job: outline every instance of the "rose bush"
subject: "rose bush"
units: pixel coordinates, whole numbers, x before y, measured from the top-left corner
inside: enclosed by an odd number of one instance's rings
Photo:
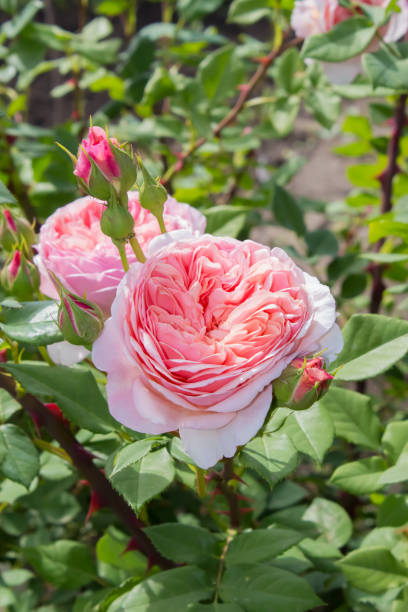
[[[34,259],[39,269],[41,277],[40,289],[43,294],[56,299],[58,294],[49,275],[51,271],[68,290],[81,296],[86,295],[89,300],[95,303],[108,315],[119,283],[124,273],[118,250],[109,238],[100,230],[100,220],[105,207],[102,202],[91,197],[86,196],[57,209],[55,213],[49,217],[41,228],[37,247],[38,254]],[[174,199],[169,197],[164,206],[164,219],[167,230],[186,229],[202,233],[205,228],[205,217],[195,209]],[[151,240],[161,232],[156,218],[148,211],[141,207],[137,192],[129,192],[129,209],[135,220],[135,233],[142,247],[146,248]],[[131,263],[137,261],[131,249],[127,245],[127,256]]]
[[[207,236],[187,238],[180,231],[151,241],[147,263],[133,265],[121,283],[112,307],[112,314],[98,340],[94,343],[93,358],[95,365],[108,373],[107,393],[111,414],[129,428],[145,433],[155,434],[178,430],[186,451],[200,467],[209,468],[223,457],[232,457],[238,447],[254,436],[263,424],[272,400],[272,383],[293,359],[323,350],[326,362],[330,363],[342,348],[342,337],[337,324],[334,300],[328,288],[302,270],[279,248],[271,249],[253,242]]]

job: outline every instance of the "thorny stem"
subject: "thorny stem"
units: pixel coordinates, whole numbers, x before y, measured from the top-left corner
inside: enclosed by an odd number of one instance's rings
[[[175,566],[169,561],[162,557],[142,530],[145,525],[136,516],[121,496],[115,491],[103,472],[94,465],[91,454],[78,442],[67,427],[36,398],[30,394],[19,397],[13,379],[8,375],[0,374],[0,387],[4,389],[14,397],[28,413],[34,414],[47,430],[50,435],[59,443],[62,449],[66,451],[73,464],[89,483],[93,490],[103,502],[116,513],[121,523],[125,525],[137,543],[139,550],[149,558],[152,564],[156,564],[163,569],[168,569]]]
[[[140,245],[135,235],[129,239],[129,243],[131,247],[139,262],[143,263],[147,260]]]
[[[212,137],[219,137],[223,129],[235,120],[258,83],[263,78],[273,61],[286,49],[295,46],[300,42],[301,38],[296,38],[286,44],[288,32],[286,32],[281,43],[278,48],[274,49],[262,59],[259,66],[247,84],[241,87],[241,92],[234,106],[212,131]],[[184,152],[179,154],[177,162],[171,166],[162,178],[161,183],[165,186],[173,177],[173,176],[183,168],[187,159],[199,148],[208,141],[209,137],[201,137]]]
[[[399,96],[395,109],[394,117],[393,132],[388,145],[388,164],[381,176],[381,214],[384,214],[392,210],[392,192],[393,180],[398,171],[397,159],[399,154],[400,143],[405,123],[405,112],[407,97],[408,95],[404,94]],[[370,300],[369,312],[375,314],[379,312],[384,291],[386,287],[383,280],[383,272],[385,268],[383,264],[373,262],[370,268],[372,279],[372,286]],[[361,393],[365,393],[366,387],[366,381],[362,380],[357,383],[357,391]],[[379,252],[384,243],[384,239],[380,239],[374,246],[374,251]]]
[[[400,143],[405,123],[405,111],[407,98],[406,94],[399,96],[395,109],[393,131],[388,147],[388,165],[381,177],[381,214],[384,214],[392,210],[392,192],[393,180],[398,171],[397,159],[399,154],[400,147]],[[372,272],[373,282],[370,303],[370,313],[378,313],[380,307],[385,286],[382,278],[384,266],[375,262],[372,267]],[[384,243],[384,239],[380,239],[374,247],[376,252],[380,250]]]

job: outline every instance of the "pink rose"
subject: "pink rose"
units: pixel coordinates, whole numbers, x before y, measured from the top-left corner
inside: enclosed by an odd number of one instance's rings
[[[140,432],[156,434],[178,430],[186,451],[200,467],[209,468],[224,456],[230,457],[259,431],[268,412],[272,398],[272,383],[294,358],[325,349],[325,360],[331,361],[342,348],[342,337],[337,325],[334,300],[328,288],[302,270],[279,248],[270,249],[257,243],[207,235],[192,237],[182,231],[158,237],[151,242],[147,263],[133,265],[120,284],[112,308],[112,315],[93,347],[93,359],[96,366],[108,373],[107,394],[111,413],[120,423]]]
[[[305,38],[315,34],[324,33],[329,31],[337,24],[351,17],[353,13],[339,4],[338,0],[296,0],[291,19],[292,26],[297,36]],[[387,27],[384,37],[387,42],[392,42],[397,40],[403,36],[408,31],[408,4],[407,0],[399,0],[398,5],[401,11],[392,15]],[[361,0],[361,4],[380,6],[387,6],[390,0]]]
[[[107,179],[112,180],[120,176],[120,168],[109,146],[109,140],[112,144],[119,146],[118,141],[114,138],[108,139],[106,133],[101,127],[89,127],[88,138],[83,140],[78,151],[78,160],[75,167],[74,174],[81,178],[88,184],[91,168],[91,163],[86,154],[93,159],[98,167],[106,177]]]
[[[124,273],[118,251],[110,239],[100,230],[100,219],[105,207],[100,201],[90,197],[84,197],[62,207],[49,217],[41,228],[39,236],[38,253],[34,260],[40,271],[41,279],[40,291],[51,298],[58,298],[57,292],[47,272],[53,272],[67,290],[81,296],[86,295],[87,299],[95,303],[108,315],[119,283]],[[164,204],[164,220],[167,230],[185,229],[202,233],[205,229],[205,218],[200,212],[186,204],[180,203],[170,196]],[[146,250],[149,243],[160,231],[157,219],[140,205],[137,192],[129,192],[129,209],[135,220],[135,233],[143,249]],[[131,248],[127,246],[128,263],[136,262],[136,258]]]

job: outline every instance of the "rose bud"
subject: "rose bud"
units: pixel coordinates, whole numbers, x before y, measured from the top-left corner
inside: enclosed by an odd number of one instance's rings
[[[74,174],[83,180],[88,185],[91,172],[91,162],[89,158],[93,160],[99,169],[109,181],[116,179],[120,176],[120,168],[112,151],[109,142],[113,143],[114,145],[119,146],[118,141],[114,138],[109,139],[102,128],[97,126],[89,128],[88,138],[83,140],[78,151],[78,159],[75,166]]]
[[[7,209],[4,209],[0,215],[0,242],[2,247],[7,251],[14,251],[18,243],[20,243],[22,238],[28,250],[31,247],[35,240],[35,233],[33,228],[27,220],[14,215]]]
[[[104,211],[101,218],[100,225],[102,232],[114,240],[122,240],[127,238],[132,235],[134,229],[135,221],[131,213],[123,207],[115,203],[111,203]]]
[[[74,345],[89,345],[93,343],[100,334],[104,325],[104,318],[101,309],[95,304],[87,300],[65,290],[62,285],[58,284],[61,299],[57,317],[57,322],[65,340]]]
[[[280,406],[285,406],[297,410],[303,410],[308,408],[325,394],[328,389],[333,376],[326,372],[323,367],[325,363],[321,357],[316,357],[308,360],[300,358],[295,359],[274,383],[273,386],[274,394]]]
[[[17,250],[3,269],[1,275],[1,281],[4,288],[12,295],[23,301],[27,301],[33,298],[34,292],[38,290],[40,279],[39,273],[37,267],[19,250]]]
[[[166,230],[164,223],[163,216],[164,204],[168,197],[167,192],[163,185],[161,185],[158,179],[154,179],[143,164],[142,160],[138,156],[138,162],[143,175],[143,184],[139,191],[139,196],[142,207],[150,211],[158,220],[161,232],[165,234]]]

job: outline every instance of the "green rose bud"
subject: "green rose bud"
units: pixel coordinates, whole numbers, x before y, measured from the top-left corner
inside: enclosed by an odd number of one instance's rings
[[[72,293],[68,292],[64,289],[59,288],[61,300],[59,307],[57,319],[58,325],[65,339],[70,343],[76,345],[90,345],[97,339],[103,329],[104,323],[103,313],[97,305]]]
[[[163,185],[161,185],[158,179],[154,179],[143,164],[142,160],[138,156],[138,162],[143,175],[143,184],[139,191],[139,198],[142,207],[151,211],[158,221],[163,234],[166,230],[163,219],[164,204],[168,196],[167,192]]]
[[[39,273],[37,268],[20,250],[16,250],[3,269],[1,275],[1,282],[6,291],[17,298],[22,301],[28,301],[32,299],[34,294],[38,289],[40,281]]]
[[[105,210],[102,215],[100,223],[101,229],[104,234],[110,237],[114,240],[125,240],[133,234],[134,224],[135,222],[133,217],[129,211],[116,203],[111,203]]]

